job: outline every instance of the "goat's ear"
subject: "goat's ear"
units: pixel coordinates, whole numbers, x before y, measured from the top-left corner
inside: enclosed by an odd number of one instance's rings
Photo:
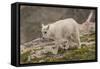
[[[41,24],[42,28],[44,25],[45,24]]]

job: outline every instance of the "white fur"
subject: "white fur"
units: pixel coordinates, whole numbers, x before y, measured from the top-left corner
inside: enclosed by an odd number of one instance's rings
[[[93,11],[91,11],[88,17],[85,22],[84,22],[81,24],[79,24],[80,29],[80,33],[84,35],[85,34],[90,34],[91,32],[95,32],[95,22],[91,22],[91,19],[93,15]]]
[[[80,43],[79,30],[79,26],[77,22],[73,19],[71,18],[66,19],[57,21],[56,22],[51,24],[45,25],[42,24],[42,30],[43,38],[50,39],[52,39],[56,41],[56,46],[58,46],[64,42],[65,41],[67,41],[68,45],[66,45],[67,47],[66,46],[67,50],[71,45],[72,41],[73,42],[77,43],[77,47],[80,48]],[[44,33],[45,31],[46,33],[47,34]]]

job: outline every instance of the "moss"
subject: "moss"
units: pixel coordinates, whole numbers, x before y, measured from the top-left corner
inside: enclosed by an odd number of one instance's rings
[[[95,58],[95,43],[94,43],[92,44],[91,44],[87,46],[86,44],[82,44],[80,49],[68,49],[70,50],[59,49],[58,53],[59,54],[55,55],[54,55],[50,52],[46,53],[44,57],[40,58],[35,58],[30,60],[32,61],[29,62],[27,61],[29,54],[30,56],[30,51],[27,52],[23,54],[21,54],[21,62],[24,63],[41,63],[38,61],[43,60],[43,62],[55,62],[70,61],[85,60],[94,60]],[[81,36],[81,41],[84,42],[88,42],[86,43],[91,42],[95,42],[95,34],[91,34],[87,35]],[[38,50],[42,50],[40,49],[33,49],[34,51]],[[58,56],[57,55],[61,55],[63,56],[61,58]]]
[[[70,61],[83,60],[90,60],[95,59],[95,46],[87,47],[86,46],[80,49],[71,50],[65,51],[63,54],[62,52],[63,56],[62,58],[57,58],[53,56],[56,56],[50,53],[46,54],[46,56],[41,58],[37,58],[31,59],[31,63],[39,63],[40,60],[44,60],[46,62],[57,62],[61,61],[59,62],[66,61]],[[28,53],[24,53],[22,56],[23,58],[22,59],[24,60],[22,60],[25,64],[27,61],[28,56],[27,58],[28,54]],[[61,52],[60,53],[61,55]],[[29,63],[29,62],[28,61],[28,63]]]
[[[82,43],[83,42],[88,40],[88,37],[87,37],[83,36],[85,37],[80,37]]]
[[[50,57],[46,57],[45,60],[47,62],[54,62],[65,61],[65,59],[61,58]]]
[[[58,53],[60,54],[62,54],[66,51],[63,49],[59,48]]]
[[[30,57],[30,51],[28,51],[20,55],[20,62],[23,63],[27,63],[28,57],[29,55]]]
[[[90,46],[92,47],[84,47],[80,49],[75,50],[65,53],[64,59],[69,60],[67,61],[78,60],[88,60],[95,59],[95,52],[94,47]]]

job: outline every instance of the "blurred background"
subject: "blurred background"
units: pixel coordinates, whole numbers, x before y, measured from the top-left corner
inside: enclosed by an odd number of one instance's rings
[[[20,31],[21,35],[21,44],[25,43],[26,42],[30,41],[39,37],[41,37],[41,24],[46,24],[44,25],[52,23],[56,21],[68,18],[72,18],[76,20],[79,24],[83,24],[81,23],[85,22],[89,15],[91,11],[91,10],[91,9],[87,9],[71,8],[63,8],[53,7],[49,7],[33,6],[21,6],[20,9],[20,27],[21,25],[20,29],[21,33]],[[95,22],[95,14],[93,14],[92,19],[91,17],[91,22]],[[92,13],[95,13],[95,10],[92,10],[94,12]]]

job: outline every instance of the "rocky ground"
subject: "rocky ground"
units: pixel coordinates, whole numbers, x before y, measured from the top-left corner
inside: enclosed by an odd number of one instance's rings
[[[57,51],[55,47],[54,41],[50,40],[43,40],[40,38],[38,38],[29,42],[25,43],[20,46],[21,47],[20,52],[21,50],[20,57],[20,62],[21,64],[28,63],[34,63],[49,62],[69,61],[85,60],[91,60],[95,59],[95,33],[91,33],[93,34],[88,34],[82,35],[80,36],[81,42],[81,48],[79,49],[72,49],[66,50],[59,48],[58,53],[57,55],[52,54]]]

